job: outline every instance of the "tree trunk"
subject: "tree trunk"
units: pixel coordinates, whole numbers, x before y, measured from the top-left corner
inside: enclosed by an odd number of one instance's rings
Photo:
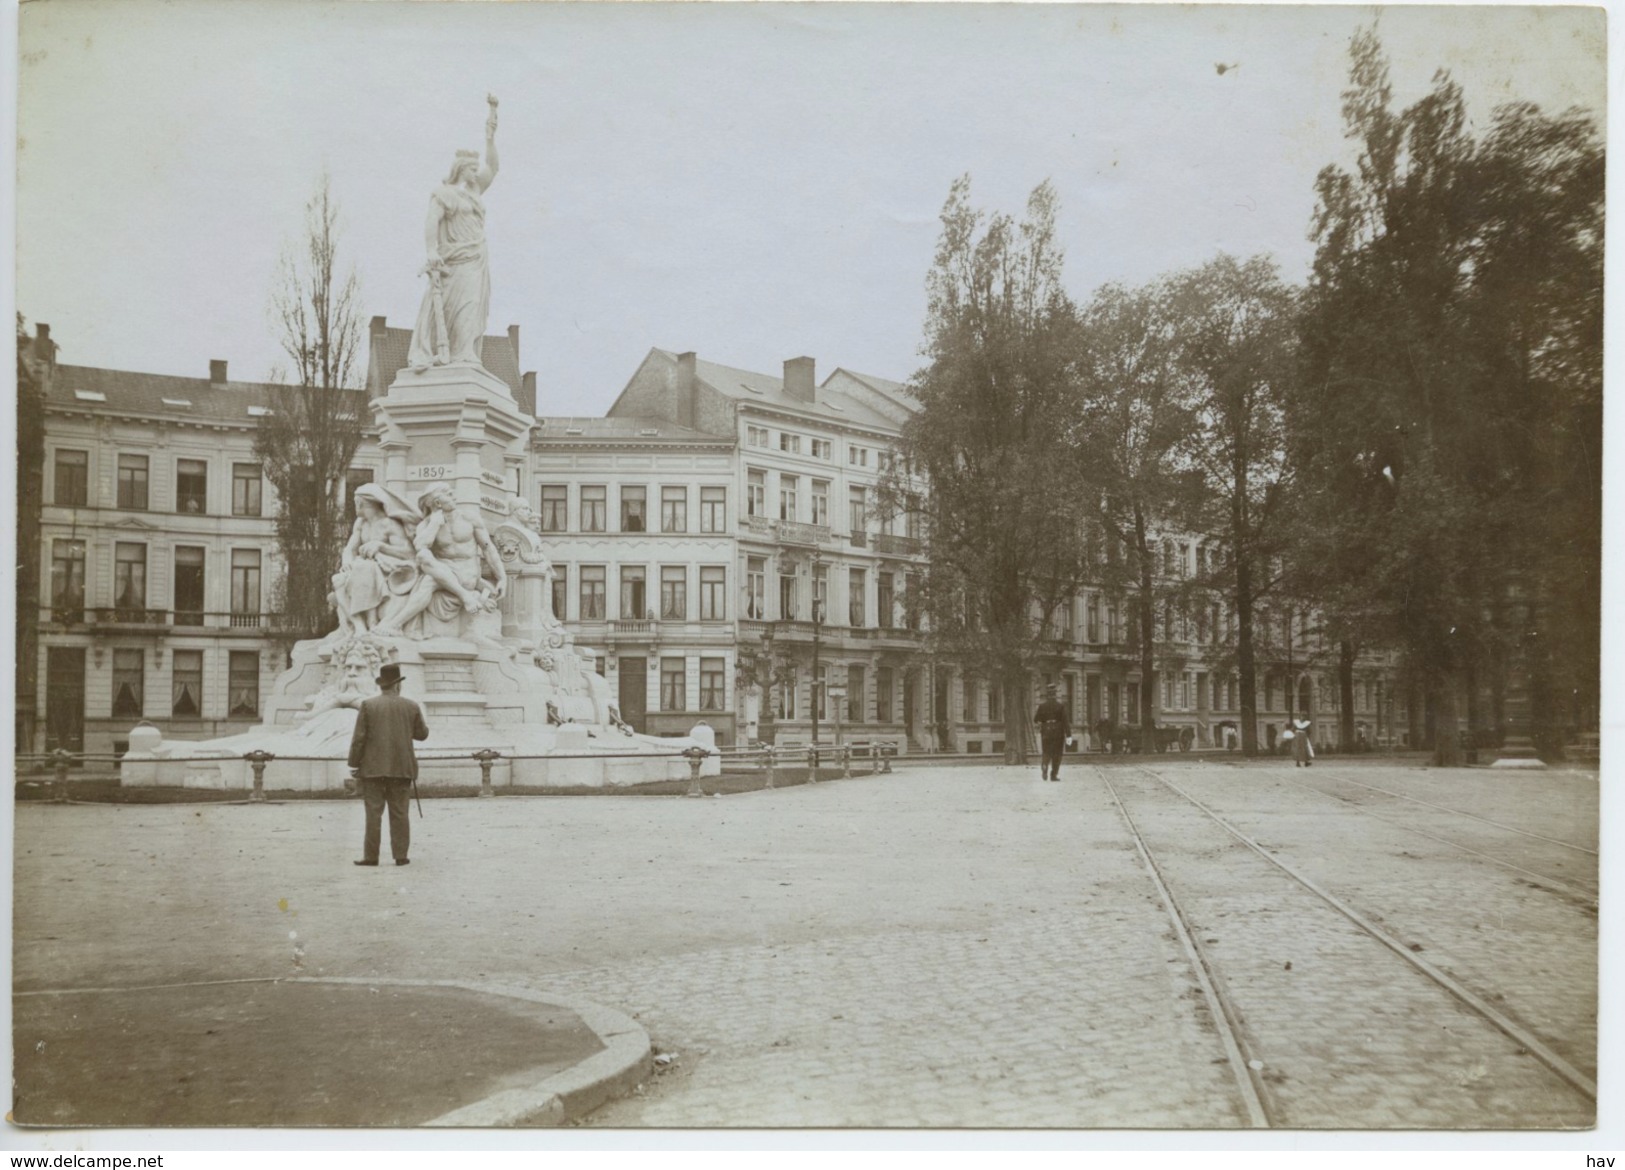
[[[1152,557],[1146,544],[1146,524],[1143,512],[1135,508],[1135,528],[1139,575],[1137,604],[1140,627],[1140,703],[1141,751],[1152,754],[1156,748],[1155,709],[1156,680],[1155,675],[1155,602]]]
[[[1407,731],[1409,751],[1421,750],[1423,744],[1423,713],[1420,686],[1414,674],[1410,674],[1406,680]]]
[[[1462,761],[1458,732],[1458,712],[1457,679],[1452,672],[1432,679],[1431,691],[1434,736],[1433,765],[1440,767],[1461,767]]]
[[[1242,749],[1244,756],[1253,757],[1258,755],[1257,671],[1253,636],[1253,589],[1250,554],[1245,555],[1238,547],[1234,552],[1236,559],[1236,589],[1235,599],[1237,627],[1237,653]]]
[[[1007,667],[1000,678],[1004,696],[1005,732],[1004,763],[1025,766],[1029,763],[1031,706],[1029,680],[1027,673],[1024,669]]]
[[[1355,721],[1354,672],[1355,651],[1352,641],[1346,639],[1339,641],[1339,737],[1338,750],[1345,752],[1352,751],[1355,743]]]

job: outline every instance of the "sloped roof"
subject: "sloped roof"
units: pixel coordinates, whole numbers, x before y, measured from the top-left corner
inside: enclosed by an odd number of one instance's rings
[[[376,395],[385,393],[398,372],[406,367],[412,332],[409,328],[387,327],[372,330],[369,354],[368,383]],[[513,345],[506,334],[484,336],[481,350],[481,363],[485,369],[506,383],[516,402],[528,413],[534,413],[535,403],[525,401],[525,391]]]
[[[909,390],[906,384],[872,375],[860,373],[844,367],[839,367],[826,380],[826,385],[838,375],[844,375],[862,383],[875,392],[888,398],[912,413],[922,410],[922,404]]]
[[[654,441],[697,442],[732,445],[731,439],[679,425],[664,419],[640,416],[579,417],[550,416],[536,419],[538,426],[532,437],[542,441],[597,441],[614,440],[647,442]]]
[[[786,393],[781,377],[739,369],[696,358],[695,369],[697,378],[716,392],[735,401],[760,403],[780,410],[799,413],[825,420],[896,431],[896,423],[860,401],[840,392],[821,387],[816,392],[814,402],[809,403]],[[673,363],[677,362],[677,354],[657,348],[654,352]]]
[[[229,381],[220,385],[206,379],[58,364],[50,383],[46,405],[105,413],[125,414],[145,418],[176,418],[256,425],[257,417],[248,413],[249,406],[267,408],[277,387],[268,384]],[[101,395],[103,400],[83,399],[76,392]]]

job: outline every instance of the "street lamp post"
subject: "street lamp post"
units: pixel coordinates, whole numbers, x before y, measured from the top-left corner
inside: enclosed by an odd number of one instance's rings
[[[815,551],[811,559],[812,583],[811,587],[812,595],[811,610],[813,629],[812,677],[810,690],[811,694],[811,733],[813,757],[813,766],[816,770],[819,738],[820,701],[823,696],[820,677],[821,630],[824,618],[824,601],[819,595],[819,580],[818,571],[822,564],[821,555]]]

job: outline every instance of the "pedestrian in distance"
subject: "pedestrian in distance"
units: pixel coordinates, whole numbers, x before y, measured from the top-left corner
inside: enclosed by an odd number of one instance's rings
[[[1058,688],[1053,684],[1046,687],[1046,699],[1037,708],[1034,718],[1040,730],[1041,748],[1041,779],[1058,782],[1061,760],[1065,745],[1070,735],[1070,729],[1067,711],[1058,698]]]
[[[1310,767],[1314,756],[1310,735],[1311,721],[1304,718],[1294,720],[1292,724],[1293,729],[1292,750],[1296,766]]]
[[[418,770],[412,741],[428,739],[429,731],[418,703],[400,695],[401,673],[398,664],[385,664],[376,679],[382,693],[363,702],[358,712],[347,763],[360,784],[366,815],[363,856],[353,864],[360,866],[378,866],[381,840],[381,822],[386,806],[389,814],[390,846],[396,865],[407,866],[410,840],[409,789],[415,785]]]

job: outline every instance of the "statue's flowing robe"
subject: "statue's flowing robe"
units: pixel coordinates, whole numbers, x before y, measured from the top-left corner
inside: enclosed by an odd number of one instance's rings
[[[481,364],[481,346],[489,314],[490,278],[484,227],[485,210],[479,196],[462,188],[444,184],[430,197],[440,210],[438,241],[440,256],[448,268],[440,283],[449,363]],[[424,297],[410,343],[408,362],[415,368],[434,364],[440,339],[434,308],[434,290],[432,282]]]

